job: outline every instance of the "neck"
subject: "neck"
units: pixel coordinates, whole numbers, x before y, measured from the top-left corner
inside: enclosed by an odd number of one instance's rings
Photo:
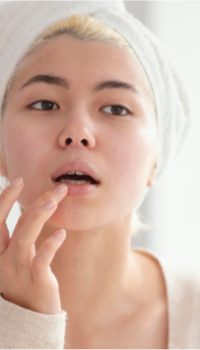
[[[67,237],[61,248],[56,254],[51,267],[59,283],[62,308],[67,311],[71,324],[79,322],[80,325],[85,325],[85,321],[92,323],[94,327],[103,322],[111,322],[119,313],[127,313],[133,301],[134,295],[132,288],[130,288],[130,283],[135,277],[135,293],[139,291],[140,275],[136,261],[133,257],[130,240],[131,236],[130,227],[130,223],[123,221],[102,229],[84,232],[80,231],[67,232]]]

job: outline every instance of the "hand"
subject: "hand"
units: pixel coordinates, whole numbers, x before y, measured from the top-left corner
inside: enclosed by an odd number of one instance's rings
[[[67,192],[67,185],[60,185],[44,194],[31,205],[20,217],[11,238],[10,239],[6,221],[7,217],[14,203],[18,199],[23,187],[23,181],[21,178],[21,185],[14,182],[5,189],[0,195],[0,291],[5,299],[18,305],[37,312],[49,314],[61,313],[61,306],[58,283],[50,267],[55,254],[62,244],[66,236],[66,232],[63,230],[56,231],[44,241],[36,253],[35,243],[44,225],[53,214],[57,208],[58,204],[65,196]],[[62,188],[66,188],[64,192],[57,191]]]

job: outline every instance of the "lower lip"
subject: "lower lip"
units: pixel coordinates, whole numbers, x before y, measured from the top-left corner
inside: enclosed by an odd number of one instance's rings
[[[99,185],[87,184],[77,184],[66,183],[68,188],[67,196],[70,195],[76,196],[77,195],[85,195],[93,192],[97,189]]]

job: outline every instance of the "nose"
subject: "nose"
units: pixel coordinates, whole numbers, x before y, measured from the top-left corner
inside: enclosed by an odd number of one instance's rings
[[[88,125],[90,123],[85,120],[81,120],[81,118],[77,118],[75,117],[66,123],[66,124],[59,137],[59,143],[60,147],[64,148],[69,147],[81,147],[94,148],[96,143],[95,138],[94,132],[92,130],[92,125]]]

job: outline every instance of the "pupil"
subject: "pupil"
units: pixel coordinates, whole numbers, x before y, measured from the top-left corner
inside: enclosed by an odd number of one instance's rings
[[[123,109],[121,106],[117,105],[116,106],[112,106],[112,113],[115,114],[121,114]]]
[[[49,110],[53,108],[53,103],[49,101],[42,101],[42,109]]]

